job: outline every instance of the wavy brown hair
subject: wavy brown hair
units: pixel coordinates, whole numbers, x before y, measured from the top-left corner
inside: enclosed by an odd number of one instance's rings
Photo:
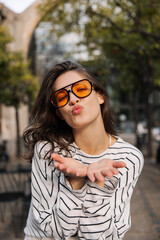
[[[56,108],[52,104],[50,100],[50,96],[54,90],[54,84],[57,78],[62,74],[68,71],[76,71],[84,76],[94,84],[94,90],[101,93],[104,99],[104,102],[101,107],[102,116],[106,132],[112,135],[116,135],[115,134],[114,124],[109,107],[109,100],[108,95],[105,89],[101,84],[95,77],[79,64],[69,61],[64,61],[66,62],[59,63],[53,66],[48,72],[45,77],[43,81],[31,114],[31,122],[27,128],[24,132],[23,136],[29,150],[29,153],[24,157],[31,161],[33,156],[35,144],[40,141],[46,141],[50,143],[52,147],[50,152],[54,152],[54,144],[55,142],[59,145],[60,149],[64,149],[68,153],[70,144],[74,142],[74,138],[71,127],[63,120],[58,117],[56,113]]]

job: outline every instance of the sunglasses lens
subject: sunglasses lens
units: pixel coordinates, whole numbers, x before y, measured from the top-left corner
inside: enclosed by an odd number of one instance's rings
[[[74,83],[67,86],[65,87],[67,87],[72,85],[72,89],[67,91],[65,88],[63,89],[58,90],[51,95],[51,101],[53,105],[59,108],[64,106],[68,103],[69,99],[69,93],[70,91],[74,93],[78,98],[84,98],[90,95],[92,91],[92,85],[89,81],[89,80],[84,79]]]
[[[52,94],[51,99],[52,103],[57,107],[62,107],[62,106],[66,105],[66,104],[68,101],[68,94],[66,90],[64,89],[61,90],[56,92]]]
[[[91,94],[92,88],[91,84],[88,80],[85,80],[78,82],[73,85],[73,91],[76,96],[80,98],[88,97],[87,96]]]

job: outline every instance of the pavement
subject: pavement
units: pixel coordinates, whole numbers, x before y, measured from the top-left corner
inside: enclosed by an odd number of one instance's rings
[[[146,158],[145,157],[145,162],[144,167],[135,189],[133,195],[131,202],[131,206],[132,226],[130,230],[125,234],[124,240],[160,240],[160,166],[154,162]],[[6,220],[2,223],[0,223],[0,240],[23,240],[24,237],[23,232],[24,225],[20,224],[19,220],[14,219],[14,223]],[[26,219],[23,219],[24,224]]]
[[[160,240],[160,165],[157,164],[148,159],[145,159],[145,162],[144,167],[133,194],[131,202],[131,208],[132,224],[131,228],[126,234],[123,240]]]

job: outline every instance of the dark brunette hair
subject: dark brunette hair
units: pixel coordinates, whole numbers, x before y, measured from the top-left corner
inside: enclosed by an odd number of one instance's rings
[[[57,78],[62,74],[68,71],[76,71],[84,76],[94,84],[94,88],[97,92],[99,91],[102,95],[104,99],[104,103],[101,106],[101,110],[104,124],[106,132],[112,135],[115,135],[114,123],[111,114],[109,107],[109,100],[108,95],[105,89],[101,84],[95,77],[79,64],[70,61],[66,61],[55,65],[48,71],[43,81],[39,92],[31,115],[31,119],[32,119],[30,124],[25,131],[23,136],[26,143],[30,151],[28,155],[24,158],[31,160],[33,156],[35,144],[40,141],[45,141],[50,142],[52,147],[51,152],[53,152],[54,148],[54,143],[56,142],[60,148],[65,150],[67,153],[69,150],[69,144],[73,143],[74,139],[71,127],[63,120],[58,117],[56,113],[56,108],[51,104],[50,97],[53,90],[54,84]]]

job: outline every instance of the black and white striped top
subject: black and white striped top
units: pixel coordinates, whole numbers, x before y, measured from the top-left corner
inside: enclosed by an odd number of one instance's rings
[[[88,180],[87,180],[85,185],[79,190],[73,190],[70,184],[63,174],[59,170],[55,169],[52,163],[48,160],[44,159],[50,149],[50,144],[46,142],[40,142],[35,147],[34,155],[32,163],[32,182],[31,186],[32,190],[32,196],[30,209],[24,234],[35,237],[53,237],[58,240],[64,239],[66,240],[77,233],[79,239],[90,240],[115,240],[122,239],[124,235],[131,225],[130,214],[130,201],[133,190],[143,167],[144,160],[140,151],[130,144],[125,142],[120,138],[114,143],[114,144],[99,155],[89,155],[80,150],[74,143],[74,147],[71,151],[73,158],[86,164],[89,164],[105,158],[109,158],[118,161],[124,161],[127,167],[119,169],[119,174],[111,178],[106,178],[104,188],[102,188]]]

